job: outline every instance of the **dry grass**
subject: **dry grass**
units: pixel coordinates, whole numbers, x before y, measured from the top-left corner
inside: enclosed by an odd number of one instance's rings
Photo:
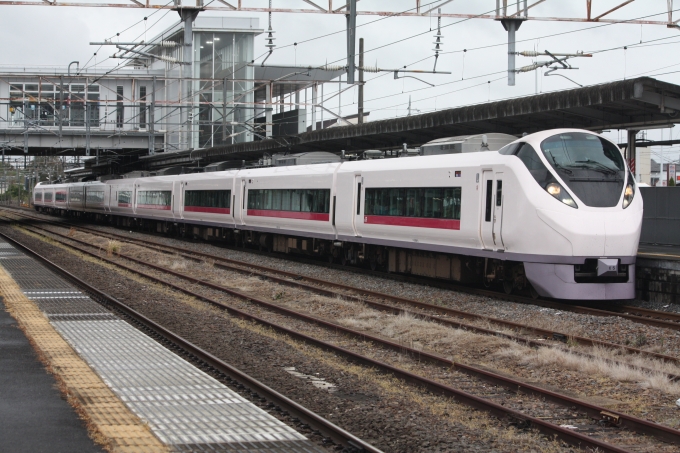
[[[460,329],[454,329],[428,321],[420,319],[410,314],[403,314],[396,316],[379,313],[374,310],[367,309],[351,317],[340,319],[339,322],[345,326],[373,332],[399,341],[415,349],[430,349],[446,355],[460,355],[463,351],[485,350],[502,347],[508,341],[500,338],[477,334]]]
[[[115,240],[108,240],[106,247],[106,255],[110,257],[114,255],[116,255],[120,256],[122,247],[120,242]]]
[[[635,382],[642,387],[657,390],[667,394],[676,395],[680,394],[680,385],[669,380],[666,373],[680,374],[680,369],[672,365],[644,357],[625,355],[620,351],[601,348],[564,349],[547,347],[536,350],[505,339],[477,334],[460,329],[455,329],[417,318],[411,315],[392,316],[378,313],[372,310],[365,310],[357,315],[339,320],[342,325],[376,333],[391,338],[416,349],[429,349],[449,357],[473,355],[478,354],[484,357],[489,357],[490,366],[498,367],[500,363],[494,363],[494,359],[509,359],[516,363],[536,365],[551,369],[557,368],[578,371],[586,375],[596,375],[620,382]],[[587,352],[591,357],[579,354],[580,351]]]
[[[670,381],[662,369],[671,367],[657,362],[653,363],[649,360],[638,358],[630,358],[634,363],[622,363],[620,357],[610,350],[595,348],[589,351],[592,357],[583,356],[567,350],[552,348],[543,348],[536,350],[517,344],[513,344],[502,350],[495,352],[494,356],[500,358],[509,358],[525,365],[531,364],[551,368],[557,367],[564,369],[578,371],[587,375],[595,375],[604,376],[619,382],[635,382],[642,387],[657,390],[666,394],[675,395],[680,395],[680,384]],[[640,366],[653,369],[654,371],[641,370]]]
[[[77,231],[74,227],[71,227],[67,235],[69,237],[74,237]]]

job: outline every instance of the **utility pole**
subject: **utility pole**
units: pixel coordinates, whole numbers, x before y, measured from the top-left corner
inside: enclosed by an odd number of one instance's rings
[[[90,113],[88,95],[89,91],[88,89],[89,79],[86,79],[85,90],[85,100],[84,105],[86,136],[86,156],[90,156],[91,149],[90,148]]]
[[[347,83],[350,84],[355,84],[355,53],[356,35],[356,4],[357,0],[347,0],[346,7],[347,15],[346,13],[347,25],[347,76],[348,74]]]
[[[363,124],[364,106],[364,38],[360,38],[359,43],[359,77],[358,110],[358,124]]]
[[[192,150],[193,144],[193,103],[192,71],[193,49],[193,22],[200,11],[204,11],[202,7],[191,7],[179,6],[175,8],[184,24],[183,69],[185,91],[183,93],[188,105],[183,115],[181,106],[180,113],[181,123],[186,124],[186,132],[187,148]]]
[[[156,76],[154,76],[152,81],[151,92],[151,101],[149,107],[149,122],[148,126],[149,140],[149,155],[155,154],[155,94],[156,80]]]
[[[59,137],[61,140],[62,134],[63,110],[63,95],[64,91],[63,76],[60,76],[60,100],[58,108],[59,133]]]

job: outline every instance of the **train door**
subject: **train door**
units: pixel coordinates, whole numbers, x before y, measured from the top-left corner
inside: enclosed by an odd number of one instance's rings
[[[361,220],[361,216],[362,208],[361,204],[362,190],[363,177],[359,174],[355,174],[354,185],[353,208],[352,217],[352,221],[353,231],[356,237],[360,237],[359,225]]]
[[[241,195],[240,216],[240,224],[244,224],[246,204],[247,203],[246,194],[246,181],[245,179],[241,179]]]
[[[495,196],[493,222],[493,230],[492,235],[496,248],[503,249],[504,247],[502,235],[503,217],[503,172],[497,172],[495,179]]]
[[[481,219],[481,236],[482,244],[484,249],[492,250],[494,247],[493,229],[494,205],[494,176],[493,171],[487,170],[482,172],[482,207],[480,219]]]
[[[174,219],[181,219],[183,215],[183,193],[184,183],[179,181],[172,181],[172,192],[171,205],[172,215]]]

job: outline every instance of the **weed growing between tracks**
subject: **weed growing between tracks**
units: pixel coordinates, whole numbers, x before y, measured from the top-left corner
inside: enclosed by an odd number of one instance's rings
[[[417,349],[427,349],[462,361],[462,359],[483,360],[485,365],[513,375],[517,374],[517,369],[501,369],[498,359],[509,359],[514,363],[543,367],[547,369],[573,370],[582,373],[586,376],[595,375],[608,378],[618,382],[634,382],[643,388],[654,389],[669,395],[680,395],[680,385],[669,380],[667,373],[679,374],[680,368],[651,359],[619,354],[617,351],[601,348],[588,349],[588,353],[596,357],[592,358],[578,354],[579,348],[541,348],[537,350],[499,337],[491,337],[445,326],[407,314],[391,316],[368,309],[358,314],[338,321],[343,325],[382,335]],[[651,374],[640,369],[640,366],[658,371]]]

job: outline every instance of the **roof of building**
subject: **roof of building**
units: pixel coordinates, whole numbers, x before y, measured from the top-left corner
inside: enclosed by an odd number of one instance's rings
[[[517,135],[555,128],[580,128],[597,131],[608,129],[631,129],[670,124],[680,122],[680,86],[645,77],[591,86],[442,110],[424,114],[313,131],[298,135],[175,153],[163,153],[143,159],[153,167],[184,163],[199,160],[201,164],[228,159],[249,159],[261,157],[262,153],[295,152],[322,150],[333,152],[399,148],[406,142],[409,146],[416,146],[441,137],[493,132]]]

